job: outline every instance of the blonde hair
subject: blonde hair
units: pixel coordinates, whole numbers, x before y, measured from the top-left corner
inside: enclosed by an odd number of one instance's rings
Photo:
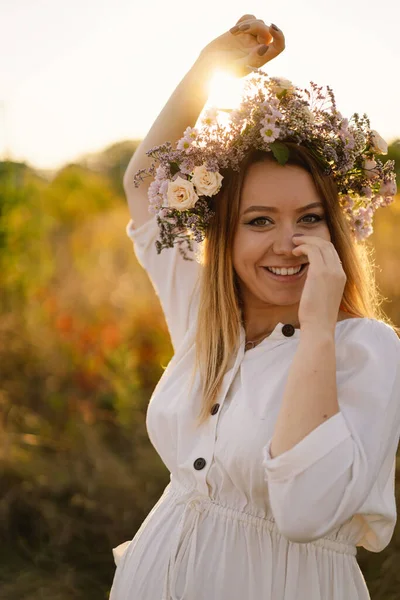
[[[240,200],[244,177],[249,166],[257,162],[274,160],[269,153],[252,149],[244,158],[239,172],[228,169],[223,170],[224,183],[220,191],[213,199],[215,214],[208,228],[200,259],[202,264],[200,284],[200,301],[195,339],[196,357],[192,379],[192,386],[195,372],[200,369],[202,402],[197,421],[197,427],[207,421],[212,407],[217,399],[224,375],[233,353],[238,350],[241,324],[243,327],[242,301],[236,273],[233,266],[233,244],[240,213]],[[370,250],[364,243],[358,243],[353,237],[346,219],[339,204],[336,185],[331,177],[324,175],[317,159],[305,147],[292,143],[287,143],[290,150],[290,157],[287,164],[299,165],[310,173],[324,204],[327,223],[333,243],[340,259],[347,278],[340,308],[355,317],[378,319],[390,325],[399,336],[400,329],[396,328],[380,307],[383,300],[375,281],[374,266]]]

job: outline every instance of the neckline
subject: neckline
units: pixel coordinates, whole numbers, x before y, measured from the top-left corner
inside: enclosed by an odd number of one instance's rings
[[[285,336],[282,331],[282,329],[285,324],[279,321],[273,330],[273,331],[258,344],[253,348],[245,350],[245,346],[246,336],[245,330],[242,324],[240,326],[240,344],[246,354],[253,351],[253,352],[264,345],[266,345],[272,341],[286,341],[300,339],[301,329],[296,327],[292,336]],[[352,317],[354,318],[343,319],[336,323],[335,330],[343,323],[364,320],[368,317]]]

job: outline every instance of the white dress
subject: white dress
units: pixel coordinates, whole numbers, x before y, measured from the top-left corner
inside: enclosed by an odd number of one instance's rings
[[[137,230],[131,220],[126,231],[133,241],[136,257],[146,270],[159,297],[165,315],[175,353],[151,396],[146,417],[148,437],[170,472],[170,481],[132,540],[113,548],[116,569],[109,600],[368,600],[370,596],[356,558],[356,545],[377,553],[389,544],[397,518],[394,492],[395,458],[400,434],[400,341],[392,328],[377,319],[357,318],[338,322],[335,333],[339,413],[325,421],[291,449],[271,460],[269,447],[289,370],[299,342],[300,331],[277,325],[272,333],[253,349],[244,352],[245,330],[241,329],[240,346],[224,378],[222,390],[208,422],[196,431],[193,423],[200,407],[198,375],[189,394],[189,386],[195,348],[194,334],[199,294],[198,277],[201,264],[183,260],[176,247],[157,253],[154,243],[159,233],[155,215]]]

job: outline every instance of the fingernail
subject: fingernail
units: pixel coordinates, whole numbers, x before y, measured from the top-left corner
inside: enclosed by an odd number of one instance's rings
[[[237,26],[232,27],[230,30],[231,33],[235,33],[239,30],[239,26],[235,25]]]
[[[269,47],[270,46],[264,45],[260,47],[257,52],[261,57],[263,55],[268,51]]]
[[[240,31],[244,31],[250,28],[250,25],[248,24],[243,24],[245,25],[241,25],[239,28]]]
[[[271,26],[274,30],[279,31],[279,29],[276,25],[271,23]]]
[[[304,235],[305,234],[301,234],[297,233],[298,234],[293,234],[293,237],[299,237]]]

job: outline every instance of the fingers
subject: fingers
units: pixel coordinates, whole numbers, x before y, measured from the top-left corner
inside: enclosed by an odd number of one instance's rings
[[[316,236],[305,236],[307,235],[301,237],[301,239],[293,237],[293,241],[297,243],[295,249],[300,248],[309,252],[317,248],[320,250],[319,254],[315,254],[319,266],[328,266],[333,271],[343,272],[342,265],[336,249],[332,242]],[[298,256],[298,252],[294,253]],[[321,255],[322,261],[320,258]]]
[[[285,48],[285,38],[283,32],[275,25],[268,26],[260,19],[249,18],[245,15],[242,22],[230,30],[233,35],[237,35],[241,33],[249,34],[254,36],[259,44],[264,44],[269,46],[267,54],[262,55],[268,60],[261,61],[255,56],[257,64],[251,66],[260,66],[280,54]]]
[[[239,23],[229,30],[233,35],[237,35],[241,33],[244,33],[252,35],[257,38],[258,43],[264,43],[269,44],[273,39],[272,33],[267,25],[262,20],[253,18],[246,18],[244,21]]]
[[[285,38],[282,32],[272,29],[273,33],[273,38],[272,43],[266,44],[253,48],[250,54],[249,59],[249,64],[258,68],[270,61],[280,54],[285,48]]]
[[[237,24],[239,24],[245,21],[252,19],[256,19],[257,18],[253,15],[247,14],[245,15],[243,15],[239,20],[238,18]]]
[[[247,50],[247,55],[236,61],[237,72],[240,76],[247,75],[251,70],[258,69],[281,53],[285,48],[285,38],[283,32],[274,24],[267,26],[264,21],[260,19],[256,19],[254,15],[246,14],[240,18],[235,26],[230,29],[228,34],[237,35],[242,39],[243,49]],[[246,34],[242,38],[242,33]]]
[[[270,32],[272,33],[273,39],[272,43],[271,45],[273,49],[274,55],[275,56],[281,53],[285,48],[285,37],[283,33],[276,25],[272,24],[270,28]]]
[[[262,67],[265,64],[280,54],[285,49],[285,41],[282,33],[280,37],[276,36],[270,45],[263,44],[255,46],[250,50],[248,56],[239,60],[238,63],[242,69],[246,69],[246,75],[253,68],[257,69]]]

